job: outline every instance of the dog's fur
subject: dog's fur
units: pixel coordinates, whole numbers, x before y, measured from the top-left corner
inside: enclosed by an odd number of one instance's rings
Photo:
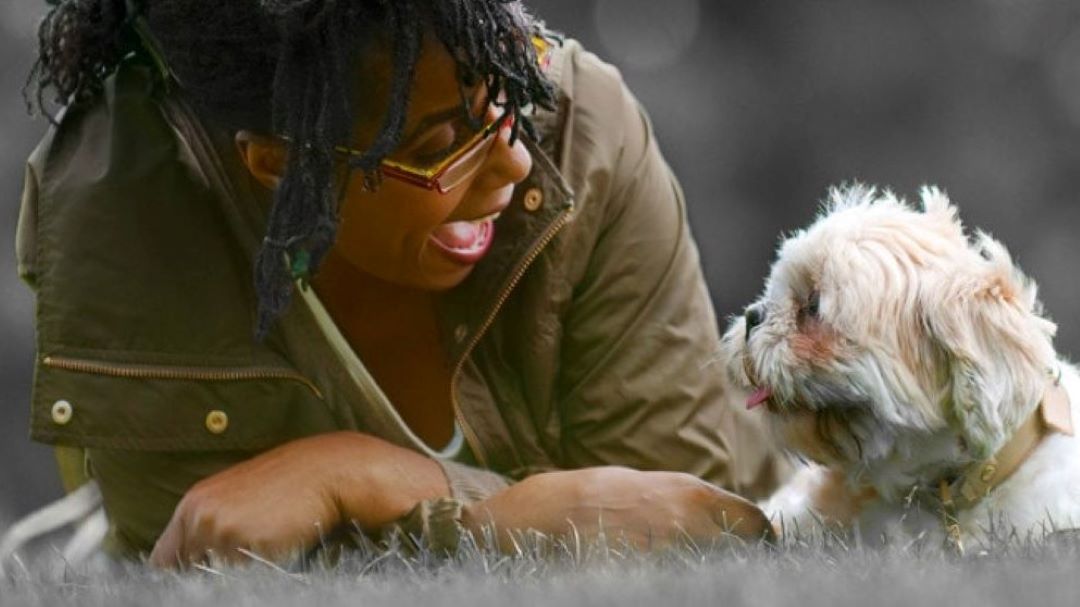
[[[968,240],[953,205],[939,189],[924,188],[919,210],[890,194],[857,185],[833,190],[818,221],[783,241],[763,294],[748,310],[762,320],[748,332],[746,316],[734,319],[724,336],[722,351],[728,376],[747,390],[755,390],[779,442],[809,464],[764,504],[767,512],[804,525],[822,519],[880,534],[882,525],[903,520],[918,527],[941,529],[933,499],[937,483],[996,453],[1036,408],[1057,371],[1070,396],[1073,419],[1079,421],[1080,373],[1056,355],[1052,342],[1056,326],[1042,315],[1035,284],[1019,271],[1003,246],[981,231]],[[1043,439],[1010,477],[958,517],[964,535],[982,539],[992,524],[1008,524],[1023,533],[1080,524],[1080,438],[1057,433]],[[912,516],[912,504],[921,505],[922,516]]]

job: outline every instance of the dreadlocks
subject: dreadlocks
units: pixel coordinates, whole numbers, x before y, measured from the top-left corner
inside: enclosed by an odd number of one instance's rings
[[[512,142],[522,124],[530,136],[536,136],[522,109],[532,105],[551,109],[555,94],[539,69],[531,39],[538,27],[516,1],[504,0],[165,0],[46,0],[52,6],[39,29],[39,56],[27,82],[36,84],[35,101],[45,114],[48,101],[64,106],[82,103],[101,91],[103,82],[127,55],[146,56],[158,44],[173,79],[203,115],[231,131],[243,129],[283,136],[288,143],[288,162],[269,213],[265,238],[253,264],[258,306],[255,334],[261,340],[289,304],[294,278],[305,278],[316,269],[332,245],[337,231],[337,200],[343,192],[335,188],[334,146],[349,142],[355,120],[356,100],[364,97],[364,90],[355,90],[355,66],[375,45],[388,42],[393,59],[388,108],[372,144],[361,155],[348,159],[348,170],[362,170],[367,186],[377,187],[379,163],[399,145],[408,108],[410,88],[424,30],[430,28],[455,58],[463,101],[468,84],[485,84],[488,103],[498,99],[504,111],[514,115]],[[139,25],[152,34],[139,36]]]

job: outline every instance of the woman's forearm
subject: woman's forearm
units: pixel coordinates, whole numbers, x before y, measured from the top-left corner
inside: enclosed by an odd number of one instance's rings
[[[353,522],[365,530],[376,530],[399,519],[410,511],[420,501],[451,495],[448,482],[440,466],[433,460],[416,452],[368,435],[349,432],[341,432],[326,437],[326,448],[341,451],[335,457],[337,473],[332,476],[332,493],[335,497],[344,522]]]
[[[621,538],[642,549],[658,548],[688,538],[703,545],[732,536],[748,540],[770,539],[773,528],[762,512],[747,500],[687,474],[667,472],[645,472],[619,467],[596,467],[534,475],[484,500],[465,506],[462,524],[477,537],[485,537],[484,528],[494,526],[499,547],[510,552],[515,549],[514,534],[531,528],[551,538],[571,534],[592,539],[602,533]]]
[[[241,558],[240,547],[274,559],[307,549],[319,541],[321,533],[354,521],[363,530],[374,530],[395,521],[407,513],[417,502],[450,493],[444,476],[437,462],[374,437],[353,432],[339,432],[308,437],[286,443],[199,481],[185,493],[151,553],[150,562],[161,567],[201,561],[212,554],[225,559]]]

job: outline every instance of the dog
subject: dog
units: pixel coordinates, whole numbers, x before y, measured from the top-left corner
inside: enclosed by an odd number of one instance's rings
[[[922,188],[920,209],[885,191],[858,184],[832,189],[817,221],[783,240],[762,295],[731,322],[722,339],[721,356],[728,377],[747,394],[746,408],[760,410],[781,446],[807,463],[761,506],[771,518],[806,528],[824,522],[875,537],[894,531],[941,533],[955,544],[992,541],[992,530],[1007,525],[1027,537],[1080,523],[1080,440],[1072,433],[1080,389],[1078,369],[1057,355],[1052,342],[1057,326],[1045,317],[1033,282],[1014,265],[1005,247],[980,230],[969,239],[949,198],[939,188]]]

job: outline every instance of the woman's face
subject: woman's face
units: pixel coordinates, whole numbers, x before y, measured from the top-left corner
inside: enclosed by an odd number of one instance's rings
[[[365,191],[363,173],[354,170],[341,203],[339,228],[331,256],[360,272],[397,285],[427,290],[446,290],[460,283],[487,251],[494,234],[493,219],[509,205],[513,186],[528,175],[532,160],[520,140],[509,146],[509,122],[494,135],[494,143],[474,174],[445,194],[386,177],[374,191]],[[443,45],[430,34],[425,38],[416,68],[401,143],[390,159],[411,162],[435,156],[462,140],[462,102],[455,64]],[[375,85],[368,94],[378,109],[366,112],[379,118],[359,121],[356,138],[358,150],[373,139],[382,123],[389,86],[390,61],[383,59],[374,64]],[[475,112],[484,113],[482,91],[477,90]],[[499,110],[489,107],[489,118],[494,118]]]
[[[445,194],[385,177],[374,192],[365,190],[362,172],[353,171],[341,202],[337,238],[327,263],[346,263],[351,269],[397,285],[427,290],[446,290],[460,283],[485,254],[494,236],[493,220],[510,202],[513,186],[529,174],[532,159],[520,140],[509,145],[509,122],[497,131],[492,146],[474,174]],[[462,138],[455,127],[462,125],[462,102],[455,63],[445,47],[430,33],[424,39],[415,70],[401,143],[389,158],[407,162],[436,155]],[[366,88],[363,113],[374,118],[358,120],[354,148],[361,150],[374,139],[382,123],[389,95],[391,62],[385,55],[371,63],[365,81],[374,84]],[[270,143],[242,132],[237,137],[243,159],[256,178],[271,188],[276,187],[285,163],[282,143]],[[494,118],[500,110],[488,107],[489,117]],[[482,103],[482,91],[476,90],[476,100]]]

